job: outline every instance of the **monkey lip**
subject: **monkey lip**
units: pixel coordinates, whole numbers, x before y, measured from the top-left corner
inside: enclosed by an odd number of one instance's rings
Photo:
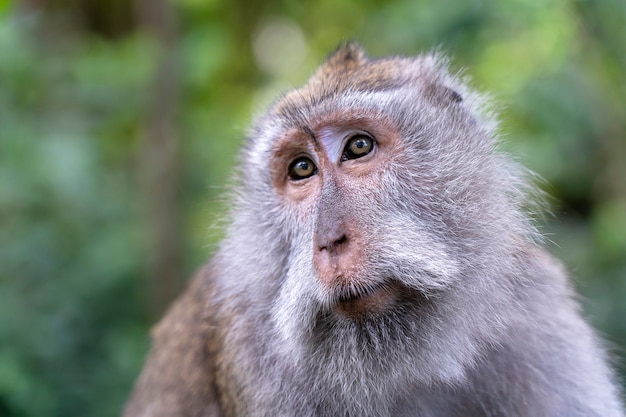
[[[397,283],[385,281],[377,284],[356,290],[352,290],[340,295],[334,308],[337,312],[347,317],[354,319],[360,318],[367,314],[378,314],[382,313],[390,307],[396,300],[399,293],[399,289]]]

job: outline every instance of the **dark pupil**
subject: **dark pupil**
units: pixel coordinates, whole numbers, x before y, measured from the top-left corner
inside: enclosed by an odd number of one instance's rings
[[[309,170],[309,165],[307,161],[300,161],[296,164],[295,168],[297,173],[301,175],[304,174],[306,174]]]
[[[368,145],[367,141],[363,139],[359,139],[355,141],[354,146],[356,146],[356,148],[361,149],[367,147]]]

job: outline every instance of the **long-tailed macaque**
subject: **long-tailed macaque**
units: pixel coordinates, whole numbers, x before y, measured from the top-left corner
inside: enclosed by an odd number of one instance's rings
[[[447,70],[445,61],[433,55],[371,59],[355,43],[339,47],[304,86],[283,96],[257,121],[242,152],[226,236],[213,257],[153,331],[154,346],[123,415],[127,417],[351,416],[490,417],[624,417],[618,388],[601,341],[583,319],[571,285],[561,265],[539,245],[540,241],[525,211],[534,192],[525,171],[497,149],[495,121],[485,107],[485,101]]]

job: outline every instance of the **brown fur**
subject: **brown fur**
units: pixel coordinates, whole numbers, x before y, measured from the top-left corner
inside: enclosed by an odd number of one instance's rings
[[[386,59],[373,60],[367,57],[362,49],[355,43],[349,43],[337,49],[317,71],[306,85],[289,93],[281,100],[279,105],[273,110],[277,114],[292,111],[297,108],[321,101],[330,96],[340,94],[348,90],[369,91],[381,91],[390,89],[399,88],[403,85],[403,80],[399,76],[397,61],[393,61]]]
[[[123,414],[125,416],[144,416],[157,415],[162,410],[168,410],[171,416],[185,416],[194,417],[219,415],[216,407],[218,395],[215,384],[216,353],[219,349],[215,331],[215,325],[211,323],[212,310],[207,301],[210,297],[210,267],[205,267],[191,281],[188,287],[171,308],[164,318],[152,331],[153,347],[144,369],[137,382],[133,393]]]

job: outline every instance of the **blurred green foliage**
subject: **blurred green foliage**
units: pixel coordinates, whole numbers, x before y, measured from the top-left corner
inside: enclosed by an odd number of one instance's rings
[[[453,57],[453,66],[466,72],[477,89],[491,92],[500,105],[505,148],[545,179],[541,184],[550,195],[553,215],[539,221],[549,246],[572,270],[588,315],[621,357],[615,364],[626,375],[626,161],[626,3],[622,0],[513,0],[493,3],[480,0],[446,0],[431,2],[367,0],[272,1],[179,0],[169,3],[155,0],[172,19],[168,29],[162,24],[146,24],[137,1],[92,2],[79,0],[25,1],[1,0],[0,5],[0,385],[0,416],[117,416],[148,349],[148,328],[164,310],[167,299],[155,297],[153,289],[167,280],[174,284],[169,299],[209,255],[219,238],[219,219],[225,208],[221,198],[251,117],[279,93],[303,82],[319,62],[342,40],[357,39],[375,56],[397,53],[412,54],[436,48]],[[150,132],[161,111],[174,125],[171,196],[146,192],[150,172],[160,164]],[[158,239],[174,241],[181,260],[156,282],[150,265]],[[170,232],[159,236],[149,218],[164,195],[173,207]],[[169,108],[159,110],[162,83],[171,84]],[[162,78],[162,67],[172,61],[175,72]]]

